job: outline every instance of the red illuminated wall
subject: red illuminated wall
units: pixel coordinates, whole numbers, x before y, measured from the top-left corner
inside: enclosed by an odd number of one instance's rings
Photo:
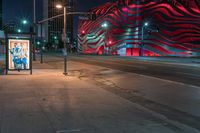
[[[120,49],[126,48],[126,56],[139,56],[141,46],[142,27],[146,21],[149,23],[149,28],[145,28],[144,31],[143,51],[145,56],[200,56],[200,3],[196,0],[155,0],[157,1],[149,0],[136,0],[132,3],[131,0],[120,0],[114,3],[107,3],[91,10],[97,14],[97,18],[95,21],[85,20],[80,20],[79,25],[79,33],[78,38],[79,46],[79,50],[84,53],[101,54],[105,51],[110,54],[119,54]],[[102,27],[102,26],[106,22],[108,25],[107,29]],[[156,31],[159,29],[159,32]]]

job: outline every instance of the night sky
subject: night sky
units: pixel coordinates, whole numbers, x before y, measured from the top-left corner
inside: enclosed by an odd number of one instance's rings
[[[26,19],[30,21],[32,21],[32,4],[33,4],[32,0],[3,0],[3,22],[5,23],[15,21],[13,22],[20,23],[21,18],[22,19]],[[97,6],[106,2],[110,0],[76,0],[78,1],[77,10],[80,11],[87,11],[91,8]],[[42,18],[42,0],[36,0],[37,10],[37,20],[41,20]]]

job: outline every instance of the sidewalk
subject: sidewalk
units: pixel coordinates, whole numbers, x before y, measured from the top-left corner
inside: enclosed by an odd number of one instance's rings
[[[112,89],[116,86],[111,83],[102,81],[111,78],[112,74],[120,74],[120,71],[113,71],[106,68],[73,62],[69,62],[69,76],[66,77],[62,75],[62,69],[55,69],[58,67],[63,66],[55,62],[51,62],[48,64],[39,64],[39,62],[34,62],[34,66],[33,75],[28,75],[28,72],[11,72],[6,76],[0,76],[0,129],[1,133],[70,133],[74,132],[81,133],[188,133],[190,132],[195,133],[199,132],[191,128],[169,120],[166,118],[150,111],[132,102],[110,92],[105,90],[102,83]],[[119,82],[116,80],[122,80],[115,77],[112,82]],[[102,79],[105,75],[108,78]],[[132,80],[136,79],[132,76]]]
[[[0,75],[2,75],[5,67],[4,63],[0,61]]]
[[[1,53],[0,55],[0,75],[2,75],[5,67],[5,58]]]

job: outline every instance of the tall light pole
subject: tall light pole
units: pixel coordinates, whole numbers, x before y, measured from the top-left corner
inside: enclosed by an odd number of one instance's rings
[[[67,21],[66,10],[66,6],[64,6],[64,23],[63,36],[64,50],[64,73],[62,74],[67,75],[68,74],[67,71],[67,49],[66,40],[67,30],[66,32],[67,28]]]
[[[141,40],[140,52],[140,56],[143,56],[143,52],[144,42],[144,32],[145,26],[146,28],[149,24],[146,22],[145,22],[142,27],[142,37],[141,38],[142,42]]]
[[[22,19],[22,24],[25,25],[29,24],[28,23],[28,22],[25,18],[23,21]]]
[[[41,22],[40,26],[40,30],[41,40],[42,45],[40,47],[40,62],[42,65],[43,61],[43,46],[44,48],[43,42],[44,44],[43,39],[43,24]]]
[[[23,31],[21,29],[17,29],[17,32],[20,33]]]
[[[67,12],[66,8],[67,8],[65,4],[64,6],[60,4],[57,4],[56,7],[57,8],[59,9],[64,8],[64,24],[63,28],[64,26],[62,38],[64,47],[63,53],[64,55],[64,73],[62,74],[66,75],[68,74],[67,71],[67,47],[66,42],[67,28]]]
[[[27,26],[29,22],[27,21],[29,20],[23,19],[22,18],[21,23],[23,26]]]
[[[108,33],[107,35],[108,31],[107,27],[108,29],[108,24],[105,22],[100,26],[105,29],[106,33],[105,34],[104,45],[104,49],[103,53],[106,53],[106,46],[108,43]]]
[[[35,28],[36,26],[36,2],[37,1],[33,0],[33,30],[34,34],[36,30]],[[37,60],[36,59],[35,50],[35,35],[33,35],[33,61]]]

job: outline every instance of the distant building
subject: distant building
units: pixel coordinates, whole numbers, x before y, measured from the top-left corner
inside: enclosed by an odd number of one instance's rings
[[[200,26],[200,1],[198,0],[130,0],[117,0],[113,2],[108,2],[104,4],[97,7],[91,9],[90,11],[96,13],[97,18],[95,21],[89,20],[81,20],[81,18],[79,22],[78,37],[78,44],[79,52],[90,54],[105,54],[127,56],[200,56],[200,35],[199,30]]]
[[[5,52],[5,35],[4,31],[1,31],[0,29],[0,54],[4,54]]]
[[[44,27],[45,33],[45,38],[48,42],[53,43],[59,43],[57,42],[61,40],[61,35],[63,31],[63,17],[62,17],[55,19],[51,21],[45,23]],[[74,6],[75,4],[74,0],[43,0],[43,18],[49,18],[63,13],[63,9],[57,9],[56,10],[55,5],[60,2],[62,3],[66,3],[66,4],[68,7],[68,11],[72,11],[74,10]],[[68,43],[72,43],[73,41],[73,16],[68,16],[67,19],[67,37],[69,41]]]
[[[5,32],[6,33],[14,33],[15,32],[17,28],[17,24],[14,22],[7,22],[9,23],[5,23],[2,27],[2,28]]]

